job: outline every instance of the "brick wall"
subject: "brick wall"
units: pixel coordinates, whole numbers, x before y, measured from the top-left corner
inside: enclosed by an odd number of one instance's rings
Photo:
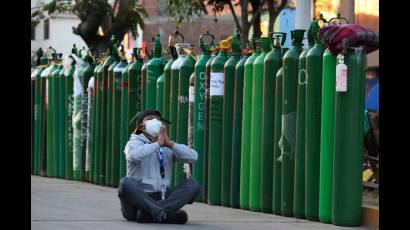
[[[214,35],[217,42],[233,34],[235,27],[235,23],[228,8],[222,14],[217,16],[218,21],[216,23],[210,9],[207,11],[212,15],[207,15],[200,18],[193,19],[190,23],[185,23],[181,25],[179,31],[185,36],[185,42],[190,43],[194,45],[194,54],[201,54],[198,41],[200,34],[207,30]],[[160,33],[161,37],[161,41],[163,48],[167,48],[168,44],[168,38],[170,34],[175,32],[176,26],[169,17],[162,15],[159,9],[159,0],[145,0],[141,2],[150,17],[145,20],[145,27],[143,31],[143,40],[151,40],[151,37],[156,35],[156,33]],[[237,6],[235,12],[240,13],[239,9]]]

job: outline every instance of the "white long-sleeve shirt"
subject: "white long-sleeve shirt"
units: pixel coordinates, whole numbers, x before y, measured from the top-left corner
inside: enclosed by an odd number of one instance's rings
[[[158,142],[153,143],[143,134],[135,135],[137,134],[131,134],[131,136],[125,147],[124,152],[126,156],[127,166],[127,177],[133,177],[139,182],[145,192],[155,192],[160,191],[161,182],[160,167],[157,152],[160,148]],[[160,147],[164,154],[165,182],[166,186],[169,188],[172,174],[172,167],[176,161],[183,163],[192,163],[196,161],[198,157],[198,155],[196,151],[183,144],[174,143],[172,149],[165,147]]]

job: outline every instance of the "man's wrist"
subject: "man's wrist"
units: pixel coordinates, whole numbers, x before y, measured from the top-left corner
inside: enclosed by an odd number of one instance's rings
[[[169,141],[168,140],[167,145],[168,148],[172,148],[174,144],[174,142],[173,141]]]
[[[159,147],[163,147],[163,143],[162,145],[160,141],[155,142],[158,143]]]

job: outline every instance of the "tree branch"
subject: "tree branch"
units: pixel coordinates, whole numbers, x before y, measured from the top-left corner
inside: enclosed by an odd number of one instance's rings
[[[288,2],[288,0],[282,0],[280,5],[276,11],[279,13],[280,11],[284,9]]]
[[[260,14],[262,10],[263,6],[266,1],[267,0],[262,0],[262,1],[260,5],[260,6],[252,17],[249,24],[251,24],[251,26]]]
[[[242,30],[237,16],[235,12],[234,8],[231,1],[229,0],[228,3],[230,9],[234,18],[237,28],[239,28],[239,30]]]
[[[274,0],[269,0],[268,3],[269,21],[269,32],[274,32],[274,25],[277,18],[280,12],[284,9],[288,2],[288,0],[282,0],[281,3],[278,8],[275,9],[274,4]]]
[[[248,42],[249,28],[250,28],[248,18],[248,14],[247,10],[248,0],[240,0],[241,8],[241,19],[242,23],[241,38],[243,47],[246,47],[246,43]]]

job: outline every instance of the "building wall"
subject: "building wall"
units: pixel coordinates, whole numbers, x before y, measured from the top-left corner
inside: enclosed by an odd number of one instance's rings
[[[290,31],[295,29],[295,16],[296,10],[294,9],[283,9],[276,20],[274,27],[274,31],[287,33],[286,38],[284,45],[285,48],[290,48],[291,44],[291,36]],[[303,45],[307,46],[307,43]]]
[[[66,15],[64,16],[59,16],[54,19],[50,19],[49,28],[49,39],[44,40],[44,20],[40,21],[35,30],[35,40],[31,40],[31,49],[32,53],[36,51],[39,47],[45,49],[51,46],[59,53],[65,54],[70,53],[74,43],[77,47],[79,49],[84,46],[86,47],[85,43],[80,36],[73,34],[72,27],[76,27],[81,21],[74,15]]]
[[[379,0],[355,0],[355,22],[360,25],[373,30],[379,32]],[[371,53],[367,55],[367,61],[368,67],[378,67],[379,65],[379,50],[376,51]]]
[[[217,16],[218,21],[216,23],[213,16],[202,16],[202,17],[193,19],[190,23],[182,23],[179,30],[184,36],[186,42],[194,45],[194,54],[200,54],[201,52],[199,46],[199,37],[205,30],[209,30],[209,32],[215,36],[216,41],[219,41],[231,35],[235,32],[235,23],[230,13],[229,9],[226,9],[221,15]],[[164,50],[168,47],[168,36],[176,31],[176,26],[171,19],[162,13],[160,9],[160,0],[143,0],[141,3],[147,11],[149,17],[145,21],[145,27],[143,31],[143,39],[146,41],[150,41],[152,37],[156,35],[156,33],[160,33],[162,46]],[[238,8],[236,6],[236,12],[239,13]],[[212,14],[212,12],[209,8],[209,13]]]

